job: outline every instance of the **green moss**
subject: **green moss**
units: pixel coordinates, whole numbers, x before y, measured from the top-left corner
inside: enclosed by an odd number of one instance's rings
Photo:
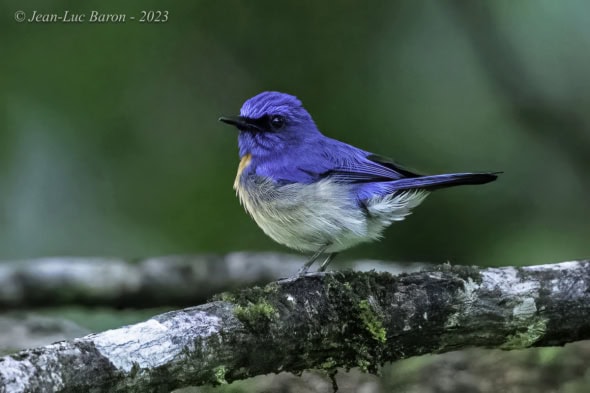
[[[337,363],[336,362],[332,357],[328,357],[320,366],[321,369],[325,370],[329,370],[333,369],[337,367]]]
[[[236,316],[242,320],[244,320],[261,317],[269,319],[275,315],[276,311],[273,306],[263,300],[259,303],[255,304],[250,304],[244,307],[244,306],[237,305],[234,311]]]
[[[381,343],[386,343],[386,331],[379,316],[376,314],[367,300],[364,299],[359,302],[360,316],[366,330],[370,333],[373,338]]]
[[[261,288],[257,286],[255,287],[243,289],[242,290],[231,293],[222,294],[223,298],[222,300],[230,302],[234,304],[239,305],[245,306],[249,303],[258,303],[262,299],[268,299],[279,292],[279,287],[277,283],[271,283]]]
[[[278,317],[278,311],[269,303],[266,300],[262,299],[257,303],[250,303],[244,306],[240,305],[236,305],[234,309],[234,314],[242,323],[251,328],[257,330],[261,330],[267,326],[271,322]]]
[[[524,331],[508,336],[507,341],[499,348],[507,350],[527,348],[532,346],[536,342],[543,337],[546,331],[547,323],[547,319],[543,318],[539,318],[532,322]]]
[[[358,367],[363,371],[378,374],[380,366],[393,346],[387,346],[387,333],[384,320],[377,305],[383,301],[382,297],[390,287],[393,279],[391,275],[372,272],[364,273],[345,271],[310,280],[303,287],[293,286],[294,292],[286,292],[284,287],[275,283],[262,287],[256,287],[218,295],[216,299],[231,304],[233,314],[250,333],[263,338],[255,345],[264,345],[267,336],[291,334],[291,330],[287,331],[283,329],[297,329],[298,341],[275,350],[296,351],[298,359],[297,366],[286,369],[280,367],[280,371],[300,372],[304,369],[311,367],[331,373],[339,367],[350,368]],[[289,300],[286,294],[298,299],[308,295],[328,297],[327,304],[314,298],[310,299],[310,315],[317,317],[310,320],[307,314],[298,316],[289,312],[291,307],[295,310],[297,305]],[[320,355],[317,350],[318,346],[328,346]],[[232,380],[237,377],[233,372],[224,379]],[[291,325],[293,321],[299,322],[302,317],[306,323]],[[270,359],[260,359],[260,362],[266,362]],[[278,323],[278,319],[284,319],[283,323]]]
[[[372,368],[372,363],[369,361],[365,359],[359,358],[356,366],[363,372],[369,372]]]
[[[262,289],[265,294],[274,294],[278,292],[280,288],[278,284],[279,283],[273,282],[267,285]]]
[[[213,384],[215,385],[228,384],[227,380],[226,379],[226,374],[227,370],[225,366],[221,365],[214,368],[213,372],[214,378]]]
[[[383,357],[389,349],[386,344],[387,334],[382,317],[369,300],[370,296],[378,295],[391,285],[391,275],[372,272],[355,272],[343,271],[333,275],[324,277],[324,284],[327,290],[327,295],[333,307],[329,311],[325,310],[323,316],[329,320],[337,329],[326,333],[330,334],[328,341],[332,344],[334,352],[340,354],[336,359],[337,367],[343,367],[347,369],[358,367],[361,371],[379,374],[379,367],[382,362]],[[330,362],[324,366],[333,366]],[[381,300],[375,299],[376,304]]]
[[[223,292],[213,296],[211,300],[214,301],[222,301],[226,302],[233,303],[237,300],[234,294],[230,292]]]
[[[214,296],[213,300],[227,302],[234,305],[234,315],[245,325],[250,328],[261,331],[269,326],[267,325],[278,317],[278,311],[272,306],[273,298],[279,292],[279,287],[277,283],[272,283],[263,287],[258,287],[248,288],[234,292],[225,292]]]

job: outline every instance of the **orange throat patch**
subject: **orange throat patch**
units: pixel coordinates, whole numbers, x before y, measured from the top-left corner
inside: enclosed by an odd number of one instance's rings
[[[238,168],[236,177],[233,186],[234,190],[238,191],[237,190],[239,186],[240,178],[245,168],[248,167],[251,162],[252,157],[250,153],[248,153],[241,158]]]

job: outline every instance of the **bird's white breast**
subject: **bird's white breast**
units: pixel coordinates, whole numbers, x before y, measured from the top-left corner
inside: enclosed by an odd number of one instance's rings
[[[403,220],[406,215],[425,198],[426,193],[410,191],[393,196],[375,198],[365,202],[364,207],[360,207],[358,202],[351,192],[351,186],[326,179],[310,184],[278,184],[270,179],[250,174],[244,174],[244,170],[251,164],[251,155],[245,155],[239,165],[234,187],[243,206],[265,233],[274,240],[293,249],[314,252],[326,244],[331,244],[326,252],[337,252],[351,247],[359,243],[378,239],[385,228],[395,221]]]

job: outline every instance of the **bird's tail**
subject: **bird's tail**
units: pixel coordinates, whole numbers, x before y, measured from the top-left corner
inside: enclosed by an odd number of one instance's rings
[[[434,175],[424,176],[412,178],[405,178],[391,182],[391,185],[397,190],[420,189],[430,191],[438,189],[462,185],[471,185],[484,184],[496,180],[497,176],[500,172],[492,172],[488,173],[461,173]]]

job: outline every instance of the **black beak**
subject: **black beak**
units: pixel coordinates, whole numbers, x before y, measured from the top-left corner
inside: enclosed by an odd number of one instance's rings
[[[236,127],[242,131],[260,131],[260,127],[251,120],[245,117],[239,116],[221,116],[218,120],[225,123],[232,125]]]

